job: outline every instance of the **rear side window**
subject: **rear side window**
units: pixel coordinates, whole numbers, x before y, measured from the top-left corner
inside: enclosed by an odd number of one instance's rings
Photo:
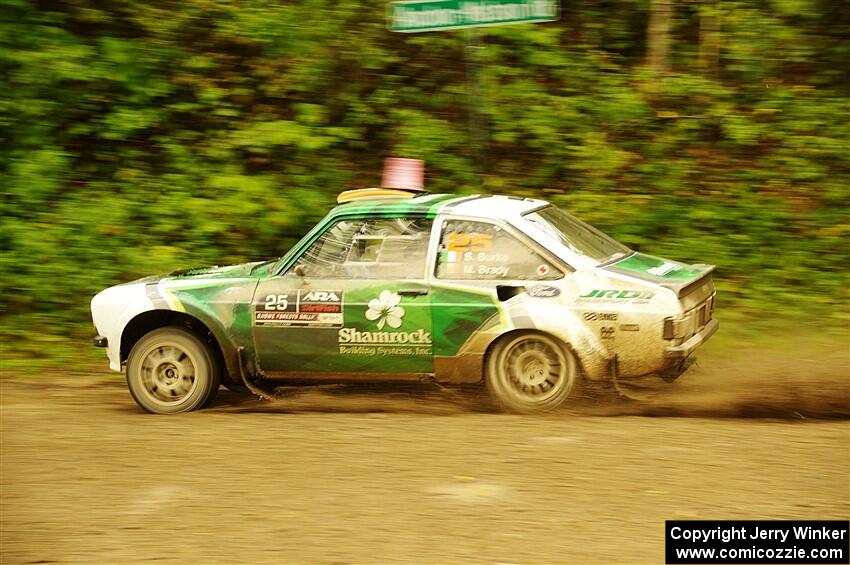
[[[629,254],[632,250],[595,228],[573,217],[557,207],[551,205],[524,215],[525,220],[534,224],[548,234],[561,242],[573,251],[601,263],[606,263]]]
[[[319,278],[368,279],[424,279],[428,243],[433,220],[421,218],[399,218],[395,219],[375,218],[372,219],[341,220],[330,227],[306,250],[295,264],[301,266],[306,276]]]
[[[497,225],[487,222],[460,220],[448,220],[443,223],[435,276],[439,279],[470,280],[552,280],[560,278],[564,275],[560,270],[523,242]]]

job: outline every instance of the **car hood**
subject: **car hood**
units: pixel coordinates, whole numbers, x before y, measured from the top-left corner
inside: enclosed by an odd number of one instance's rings
[[[213,266],[192,268],[176,271],[166,274],[150,276],[135,280],[125,284],[148,284],[163,281],[202,280],[210,280],[236,278],[246,278],[257,275],[264,271],[256,267],[267,264],[274,264],[271,262],[250,262],[241,264],[225,266]]]
[[[250,262],[241,264],[225,266],[216,266],[193,268],[173,272],[166,275],[167,278],[184,279],[199,279],[238,278],[251,276],[252,272],[262,262]]]

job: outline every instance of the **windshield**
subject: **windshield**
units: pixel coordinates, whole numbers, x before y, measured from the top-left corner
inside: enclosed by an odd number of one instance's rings
[[[575,252],[601,263],[608,262],[625,256],[631,253],[630,249],[602,232],[570,215],[555,206],[551,205],[523,215],[525,219],[561,242]]]

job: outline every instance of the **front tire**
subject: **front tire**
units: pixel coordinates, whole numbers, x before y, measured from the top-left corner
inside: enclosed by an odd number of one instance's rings
[[[574,355],[562,344],[546,334],[530,332],[510,335],[496,344],[488,357],[486,383],[491,397],[498,406],[507,411],[517,413],[547,412],[558,408],[567,400],[575,385],[577,370],[577,363]]]
[[[218,391],[220,380],[220,368],[212,351],[197,335],[185,329],[176,327],[164,327],[150,332],[136,343],[129,356],[127,366],[127,380],[130,393],[139,406],[151,413],[170,414],[186,412],[200,408],[212,401]]]

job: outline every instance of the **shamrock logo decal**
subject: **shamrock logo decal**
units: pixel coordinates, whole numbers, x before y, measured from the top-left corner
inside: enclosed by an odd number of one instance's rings
[[[399,304],[401,299],[399,295],[388,290],[384,290],[380,294],[378,298],[369,301],[366,313],[366,318],[371,321],[377,320],[377,326],[379,330],[384,328],[385,324],[392,328],[396,328],[400,327],[405,311]]]

